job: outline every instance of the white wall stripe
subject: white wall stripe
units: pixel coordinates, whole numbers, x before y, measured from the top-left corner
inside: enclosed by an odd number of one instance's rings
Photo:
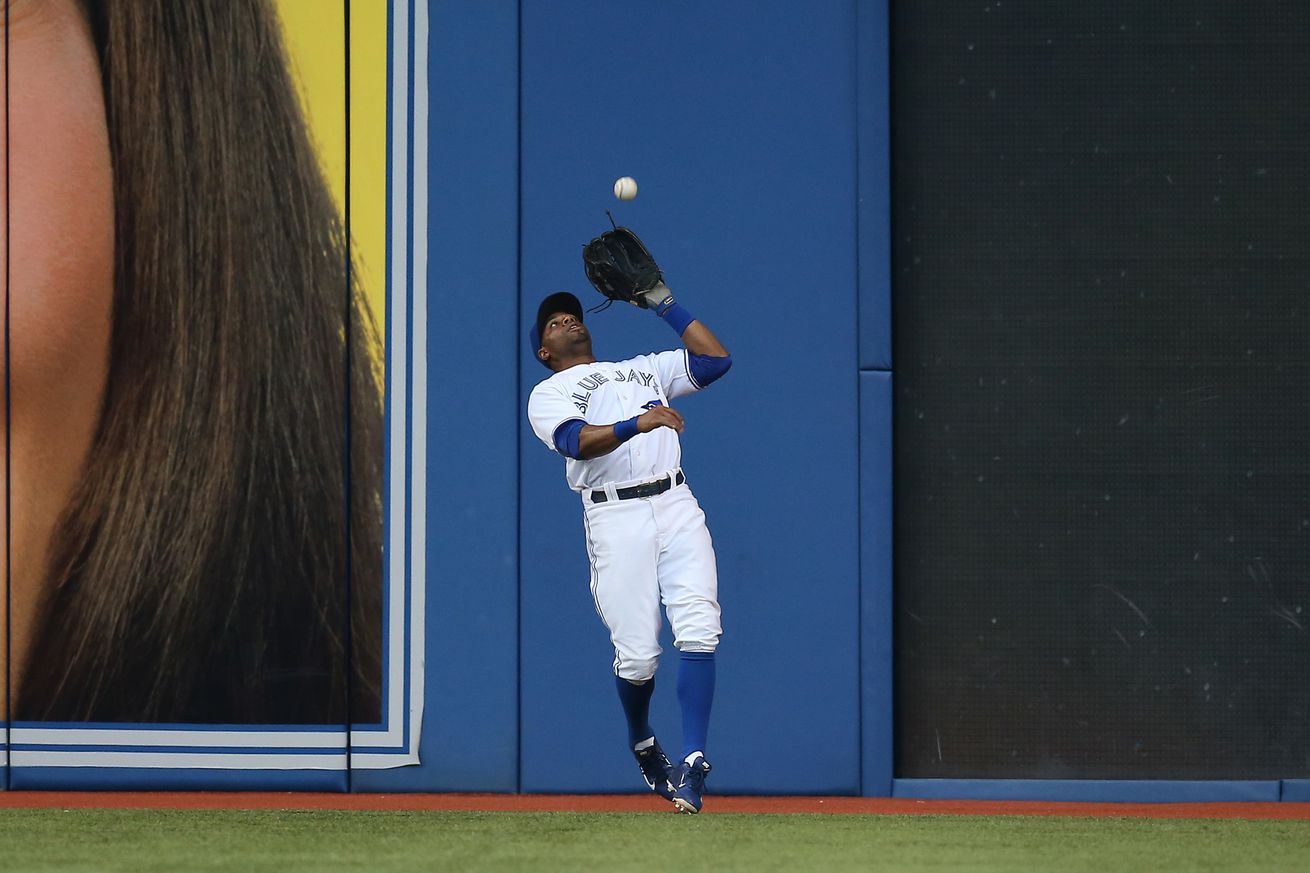
[[[271,755],[228,753],[184,753],[79,751],[34,751],[14,750],[11,755],[13,767],[97,767],[239,769],[289,769],[344,770],[346,765],[345,750],[337,754]]]
[[[344,749],[344,738],[341,731],[277,731],[216,730],[212,731],[144,729],[108,729],[44,728],[12,728],[11,745],[102,745],[275,748],[320,749]]]
[[[412,406],[413,490],[411,526],[411,588],[413,625],[410,646],[410,752],[414,763],[418,763],[418,747],[424,700],[424,670],[426,579],[426,458],[427,362],[428,142],[428,0],[415,0],[414,110],[413,141],[414,168],[413,191],[414,232],[411,251],[414,265],[413,320],[413,389]]]

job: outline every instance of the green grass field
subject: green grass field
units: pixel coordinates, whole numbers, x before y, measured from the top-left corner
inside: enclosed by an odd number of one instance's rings
[[[279,873],[334,871],[650,871],[901,871],[1117,871],[1310,871],[1310,822],[1172,820],[998,816],[714,815],[448,812],[105,810],[0,809],[0,870],[22,873],[29,871],[275,871]]]

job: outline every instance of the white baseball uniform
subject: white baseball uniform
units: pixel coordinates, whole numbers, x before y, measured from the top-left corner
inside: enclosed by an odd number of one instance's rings
[[[588,460],[566,459],[566,476],[570,487],[581,495],[591,575],[591,589],[598,614],[609,631],[615,651],[614,670],[619,677],[640,682],[654,675],[662,649],[658,643],[663,602],[679,651],[714,652],[721,634],[715,557],[705,518],[680,469],[680,445],[676,431],[662,427],[636,435],[605,455]],[[553,451],[555,430],[573,419],[600,426],[621,422],[700,388],[690,374],[687,351],[678,350],[640,356],[623,361],[583,363],[554,374],[533,388],[527,411],[535,434]],[[626,496],[623,491],[667,478],[669,489],[652,496]]]

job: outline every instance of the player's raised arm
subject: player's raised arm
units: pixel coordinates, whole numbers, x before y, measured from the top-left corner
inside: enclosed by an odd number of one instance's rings
[[[662,282],[643,294],[648,305],[677,332],[688,351],[688,370],[697,387],[703,388],[719,378],[731,368],[732,360],[728,351],[709,328],[675,300],[670,290]]]
[[[675,330],[688,350],[694,355],[721,358],[730,358],[729,352],[705,324],[693,316],[681,304],[677,303],[668,287],[661,283],[645,293],[649,306]]]
[[[682,333],[681,338],[688,350],[694,355],[707,356],[730,359],[730,354],[708,327],[698,319],[693,319]]]

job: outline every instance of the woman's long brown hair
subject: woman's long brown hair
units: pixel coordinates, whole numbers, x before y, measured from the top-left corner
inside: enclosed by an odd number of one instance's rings
[[[376,327],[350,279],[349,242],[320,170],[289,75],[278,22],[265,0],[84,0],[102,62],[116,201],[116,269],[108,386],[85,474],[57,530],[41,619],[13,714],[19,720],[241,723],[368,722],[379,718],[380,652],[382,415]]]

